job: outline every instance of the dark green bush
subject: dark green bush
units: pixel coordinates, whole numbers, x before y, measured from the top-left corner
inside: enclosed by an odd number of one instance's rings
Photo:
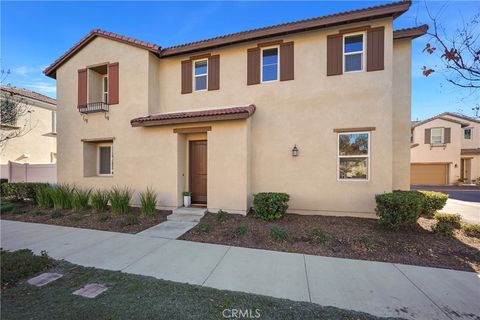
[[[139,224],[139,219],[136,215],[130,214],[131,215],[127,215],[121,222],[120,225],[123,227]]]
[[[414,225],[422,212],[423,199],[424,197],[419,192],[413,191],[394,191],[394,192],[376,195],[375,197],[377,205],[375,209],[377,216],[379,216],[379,223],[386,228],[391,229],[397,229],[401,227],[405,227]]]
[[[316,228],[311,231],[309,238],[309,243],[318,245],[319,244],[325,244],[329,242],[331,238],[330,235],[319,228]]]
[[[4,197],[10,200],[15,201],[23,201],[27,200],[36,201],[36,189],[40,186],[47,186],[47,183],[34,183],[22,182],[20,183],[7,183],[2,184],[2,190]]]
[[[7,182],[8,184],[8,179],[0,179],[0,196],[2,197],[6,196],[4,194],[4,183],[6,187]]]
[[[45,252],[42,252],[40,256],[35,256],[30,249],[23,249],[12,252],[1,250],[1,273],[2,271],[1,284],[2,288],[14,286],[17,282],[23,279],[34,275],[39,272],[43,271],[52,267],[55,265],[55,261],[50,258]]]
[[[437,222],[437,223],[433,229],[433,232],[441,234],[447,236],[452,236],[454,229],[450,223],[441,222]]]
[[[257,193],[254,197],[253,205],[256,217],[265,221],[269,221],[281,219],[285,214],[288,208],[289,195],[285,193],[275,193],[271,192],[269,193]]]
[[[141,210],[142,214],[151,216],[155,215],[156,211],[157,200],[157,196],[155,192],[149,188],[148,187],[146,191],[140,193]]]
[[[196,228],[198,232],[203,233],[209,233],[211,230],[211,225],[207,223],[199,223]]]
[[[107,191],[101,190],[97,190],[91,194],[91,206],[92,210],[94,213],[101,212],[105,212],[108,210],[109,192]]]
[[[52,211],[50,215],[51,218],[55,219],[60,218],[64,216],[63,212],[57,209],[53,211]]]
[[[272,229],[271,227],[271,237],[274,239],[278,241],[287,241],[292,242],[290,236],[288,232],[288,230],[280,228],[273,227]]]
[[[47,209],[48,208],[52,208],[54,205],[52,195],[54,191],[52,187],[49,185],[40,185],[36,187],[36,202],[38,207]]]
[[[440,213],[435,213],[434,217],[438,222],[450,224],[453,228],[460,228],[461,217],[462,216],[458,214]]]
[[[480,224],[463,224],[461,227],[464,232],[469,236],[473,237],[480,238]]]
[[[111,216],[109,214],[105,213],[101,213],[97,216],[97,220],[101,222],[105,222],[111,219]]]
[[[445,205],[447,201],[448,197],[448,195],[440,192],[426,191],[417,191],[420,193],[424,196],[423,201],[423,206],[422,210],[421,215],[428,217],[432,217],[437,211],[442,209]]]
[[[71,200],[72,206],[74,210],[78,211],[89,208],[88,207],[91,191],[91,189],[75,188],[72,195]]]
[[[51,195],[55,210],[56,209],[71,209],[75,190],[75,186],[68,184],[57,184],[51,191]]]
[[[226,220],[227,220],[228,216],[227,217],[227,212],[224,211],[220,209],[217,213],[216,216],[216,220],[220,222],[222,222]]]
[[[242,235],[246,234],[247,230],[247,226],[245,225],[240,225],[236,226],[233,230],[234,234],[241,236],[244,236]]]
[[[15,208],[19,208],[18,207],[16,204],[8,202],[2,202],[0,206],[0,212],[3,213],[7,213],[12,212]]]
[[[128,213],[129,208],[129,204],[133,193],[130,188],[126,187],[122,188],[114,187],[110,193],[109,194],[109,198],[112,211],[115,214],[124,214]]]

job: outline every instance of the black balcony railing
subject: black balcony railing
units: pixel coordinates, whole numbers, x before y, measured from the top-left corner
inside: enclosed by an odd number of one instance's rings
[[[82,105],[78,106],[78,109],[81,114],[86,114],[100,112],[108,112],[109,110],[109,106],[107,103],[101,102],[92,102],[94,103],[89,103]]]

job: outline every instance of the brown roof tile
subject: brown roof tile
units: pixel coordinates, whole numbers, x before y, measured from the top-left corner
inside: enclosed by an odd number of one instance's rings
[[[16,95],[21,96],[39,101],[47,103],[54,105],[56,105],[56,100],[47,96],[41,94],[36,92],[25,89],[18,88],[14,87],[0,85],[0,90],[3,91],[7,92],[13,95]]]
[[[467,122],[462,121],[445,117],[446,112],[441,114],[427,119],[426,119],[422,121],[418,121],[413,124],[412,123],[412,128],[414,128],[429,122],[435,120],[435,119],[439,119],[455,123],[459,124],[463,127],[469,126],[469,123]]]
[[[393,35],[394,40],[399,39],[409,38],[413,39],[419,37],[427,33],[429,27],[428,27],[427,23],[422,25],[417,27],[406,28],[402,29],[394,30]]]
[[[198,110],[182,112],[168,113],[155,114],[137,118],[131,120],[131,125],[135,127],[140,126],[152,126],[167,125],[183,123],[205,122],[210,121],[232,120],[245,119],[249,117],[257,110],[254,104],[247,106],[241,106],[216,109]]]

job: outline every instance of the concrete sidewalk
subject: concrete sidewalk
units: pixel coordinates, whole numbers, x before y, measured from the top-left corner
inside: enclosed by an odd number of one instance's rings
[[[162,279],[206,286],[221,289],[253,293],[299,301],[308,301],[322,305],[365,312],[378,316],[391,316],[412,319],[480,319],[480,279],[477,273],[376,262],[324,257],[226,246],[149,237],[145,235],[134,235],[92,230],[1,220],[1,247],[7,250],[29,248],[38,253],[45,249],[51,257],[86,266],[150,276]]]

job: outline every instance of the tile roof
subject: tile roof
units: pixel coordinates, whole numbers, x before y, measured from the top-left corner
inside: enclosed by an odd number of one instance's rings
[[[423,25],[416,27],[406,28],[402,29],[394,30],[393,34],[393,38],[396,39],[412,38],[412,39],[425,35],[429,28],[427,24],[423,24]]]
[[[13,95],[17,95],[32,99],[50,104],[55,105],[56,105],[56,100],[47,96],[41,94],[30,90],[13,87],[1,85],[0,90],[3,91],[7,92]]]
[[[465,127],[471,125],[467,122],[458,120],[459,119],[453,119],[445,116],[448,115],[453,116],[464,119],[465,120],[469,120],[464,118],[468,118],[473,119],[470,121],[479,121],[472,118],[465,116],[462,115],[460,116],[456,114],[447,112],[443,113],[435,116],[424,120],[422,121],[417,121],[414,123],[412,123],[412,128],[414,128],[434,120],[439,119],[459,124],[463,127]]]
[[[240,106],[225,108],[201,110],[195,110],[183,112],[166,113],[156,114],[146,116],[133,119],[131,121],[131,126],[151,126],[166,125],[182,123],[188,123],[212,121],[228,120],[245,119],[249,117],[257,110],[254,104],[246,106]]]
[[[473,122],[480,123],[480,119],[478,118],[476,118],[470,117],[460,113],[449,112],[446,112],[442,113],[438,116],[448,116],[455,117],[469,121]]]
[[[99,36],[139,47],[150,51],[160,57],[165,57],[198,51],[221,46],[267,38],[282,35],[351,23],[385,17],[389,16],[396,17],[407,11],[411,4],[411,0],[402,0],[396,2],[343,12],[270,26],[220,36],[212,38],[169,47],[163,49],[158,45],[138,40],[128,37],[98,29],[94,29],[82,39],[48,67],[43,71],[48,77],[56,78],[56,69],[83,47],[96,37]]]
[[[102,37],[124,43],[144,49],[152,52],[158,56],[160,52],[161,47],[158,45],[142,41],[129,37],[106,31],[99,29],[94,29],[56,60],[49,66],[44,70],[44,74],[50,77],[55,78],[56,76],[55,72],[58,67],[65,62],[79,50],[82,48],[95,38],[98,37]]]

